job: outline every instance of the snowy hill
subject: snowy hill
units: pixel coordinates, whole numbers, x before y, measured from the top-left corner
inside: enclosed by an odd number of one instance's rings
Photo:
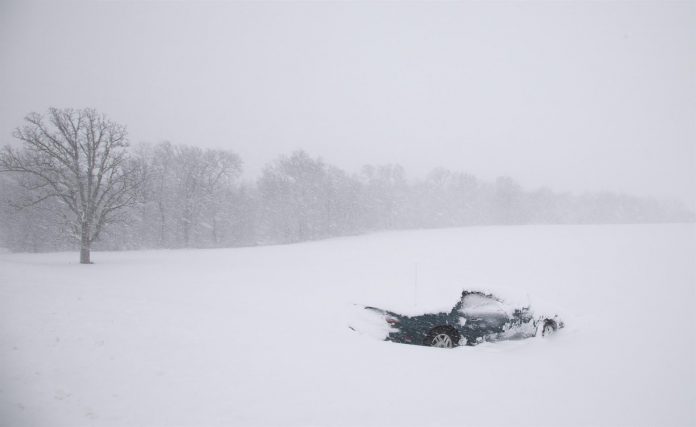
[[[75,253],[33,255],[0,253],[0,426],[217,426],[319,426],[590,425],[671,426],[696,424],[696,318],[696,225],[686,225],[563,226],[489,227],[384,233],[293,245],[232,249],[93,253],[94,266],[78,266]],[[349,330],[357,304],[369,304],[406,313],[451,307],[464,286],[508,287],[536,299],[554,302],[571,316],[566,329],[553,337],[444,350],[382,342]]]

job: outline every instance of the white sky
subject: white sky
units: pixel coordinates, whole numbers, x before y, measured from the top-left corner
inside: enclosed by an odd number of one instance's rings
[[[529,188],[545,185],[560,191],[611,190],[641,195],[678,198],[696,207],[696,2],[517,2],[513,3],[401,2],[92,2],[31,3],[0,1],[0,144],[11,141],[10,133],[28,111],[45,111],[48,106],[95,107],[128,126],[132,141],[161,141],[233,149],[243,157],[250,178],[259,172],[264,163],[283,153],[302,148],[352,172],[365,163],[400,163],[415,177],[438,165],[469,172],[486,179],[508,174]]]

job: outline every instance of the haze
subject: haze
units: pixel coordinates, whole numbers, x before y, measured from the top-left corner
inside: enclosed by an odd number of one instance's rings
[[[436,166],[469,172],[486,179],[508,174],[528,188],[542,186],[575,192],[609,190],[644,196],[677,198],[696,208],[696,78],[696,4],[691,2],[480,3],[370,2],[106,2],[32,3],[4,1],[0,6],[0,145],[12,140],[10,134],[29,111],[45,111],[48,106],[94,107],[128,126],[132,142],[162,141],[233,149],[244,159],[246,176],[253,179],[267,161],[298,148],[352,172],[367,163],[401,163],[409,174],[419,176]]]

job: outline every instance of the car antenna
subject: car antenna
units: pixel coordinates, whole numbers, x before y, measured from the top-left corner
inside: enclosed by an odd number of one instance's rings
[[[418,298],[418,264],[416,261],[414,264],[414,308],[417,308],[418,302],[417,304]]]

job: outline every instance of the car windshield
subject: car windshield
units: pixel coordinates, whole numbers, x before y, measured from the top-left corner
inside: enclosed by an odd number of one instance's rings
[[[491,314],[508,314],[505,305],[496,299],[480,294],[467,294],[462,299],[462,305],[460,311],[464,314],[474,315]]]

